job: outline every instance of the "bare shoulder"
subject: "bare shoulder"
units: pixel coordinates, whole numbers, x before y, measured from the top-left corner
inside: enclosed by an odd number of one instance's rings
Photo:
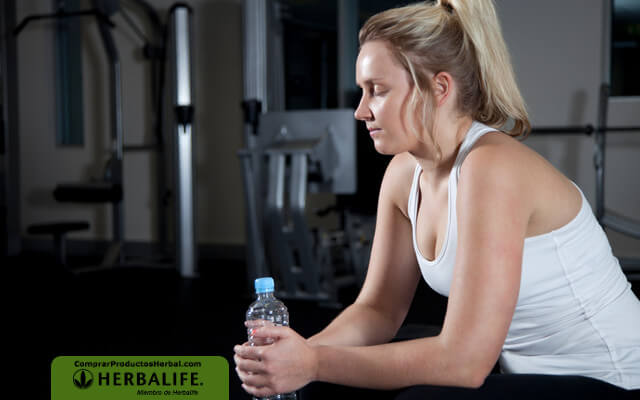
[[[380,192],[380,197],[379,201],[382,206],[383,203],[396,206],[408,219],[407,206],[412,181],[417,163],[414,157],[408,153],[402,153],[394,156],[387,167],[383,179]]]
[[[533,164],[538,164],[537,154],[519,141],[505,134],[498,132],[491,132],[484,135],[477,141],[472,149],[465,159],[460,170],[460,175],[472,179],[479,176],[485,176],[496,179],[514,181],[508,183],[517,183],[522,176],[521,175],[531,168]]]
[[[529,180],[526,176],[532,168],[538,168],[534,154],[518,141],[505,134],[497,132],[491,132],[486,134],[477,141],[461,165],[458,184],[458,206],[464,206],[475,207],[479,204],[497,204],[507,201],[512,204],[519,204],[522,211],[531,215],[534,206],[531,197]]]
[[[510,136],[500,132],[490,132],[479,139],[463,163],[461,170],[461,175],[466,169],[468,173],[493,174],[498,178],[515,180],[511,184],[518,184],[521,189],[529,187],[539,190],[541,184],[556,184],[572,186],[569,180],[543,157],[525,144]]]
[[[537,162],[538,155],[526,145],[510,136],[500,132],[489,132],[477,140],[472,149],[465,159],[461,168],[461,173],[465,170],[476,169],[480,169],[484,171],[488,168],[498,170],[502,167],[507,166],[512,166],[508,169],[515,172],[519,169],[526,170],[525,165]]]
[[[572,182],[543,157],[520,141],[500,132],[491,132],[479,139],[461,166],[459,185],[486,185],[487,191],[490,187],[505,194],[509,194],[517,198],[522,206],[527,208],[530,214],[530,221],[527,231],[527,236],[548,232],[565,224],[578,212],[581,202],[581,195]]]

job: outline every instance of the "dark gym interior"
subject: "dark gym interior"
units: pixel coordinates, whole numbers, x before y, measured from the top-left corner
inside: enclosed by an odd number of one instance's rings
[[[34,399],[51,398],[51,363],[57,356],[129,356],[222,355],[229,363],[229,399],[248,399],[234,370],[233,346],[246,341],[245,312],[254,298],[252,279],[264,275],[276,275],[294,329],[306,338],[322,329],[356,298],[367,268],[380,181],[390,157],[376,154],[363,124],[341,122],[358,104],[359,90],[352,81],[359,25],[376,12],[399,4],[395,1],[193,0],[187,2],[130,0],[0,0],[0,93],[0,260],[8,317],[3,324],[11,339],[6,346],[20,367],[15,376]],[[496,1],[523,93],[531,109],[534,129],[527,143],[583,188],[609,238],[635,294],[640,297],[640,194],[636,171],[640,168],[638,59],[640,55],[640,6],[625,0],[514,2]],[[331,129],[347,132],[350,140],[344,147],[314,136],[322,144],[306,153],[312,161],[304,168],[310,194],[305,209],[285,212],[286,218],[301,218],[304,229],[273,234],[263,230],[273,186],[259,184],[275,176],[266,164],[257,169],[253,156],[270,123],[299,127],[301,118],[331,118]],[[448,301],[421,281],[407,318],[396,340],[438,334]],[[377,394],[314,385],[298,394],[302,400],[331,396],[376,398]],[[264,81],[255,85],[251,61],[265,47]],[[344,160],[330,154],[347,148],[355,170],[342,187]],[[287,152],[281,177],[295,180],[295,157]],[[301,275],[299,266],[315,265],[317,275]],[[263,18],[267,26],[245,25],[250,18]],[[299,240],[292,251],[281,243]],[[534,64],[546,58],[567,62]],[[176,138],[192,136],[188,146]],[[285,206],[293,206],[293,197],[286,197]],[[263,5],[267,16],[254,11]],[[185,20],[191,27],[181,32]]]

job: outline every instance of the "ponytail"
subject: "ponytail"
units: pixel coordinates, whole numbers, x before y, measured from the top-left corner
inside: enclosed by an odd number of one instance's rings
[[[508,51],[501,32],[500,26],[492,0],[438,0],[434,3],[425,2],[385,11],[370,18],[360,30],[359,38],[361,46],[368,41],[379,40],[386,41],[395,57],[411,76],[414,88],[411,104],[421,118],[423,129],[430,125],[427,121],[433,110],[428,75],[442,71],[448,71],[458,83],[458,110],[478,121],[504,131],[512,136],[526,135],[531,128],[524,102],[517,86]],[[433,137],[433,129],[429,129],[431,141],[438,146]],[[504,126],[512,122],[510,130]]]
[[[475,116],[477,120],[491,126],[502,126],[507,123],[509,118],[513,120],[514,125],[510,133],[517,135],[526,134],[531,128],[524,101],[517,86],[510,58],[501,30],[495,8],[491,0],[439,0],[439,4],[451,13],[455,14],[458,18],[465,35],[471,43],[475,51],[483,93],[485,98]]]

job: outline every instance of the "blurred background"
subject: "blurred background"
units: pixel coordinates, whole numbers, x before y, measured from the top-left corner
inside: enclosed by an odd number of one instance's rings
[[[18,289],[10,308],[18,336],[37,338],[29,347],[37,361],[43,397],[48,396],[48,365],[56,355],[197,354],[223,355],[230,361],[230,398],[245,398],[233,371],[232,345],[244,341],[243,315],[253,296],[253,278],[274,275],[278,294],[290,308],[292,325],[306,336],[315,333],[355,297],[366,272],[379,185],[389,158],[375,153],[364,127],[351,118],[359,98],[354,69],[358,29],[373,13],[408,2],[385,0],[191,0],[179,3],[162,0],[0,0],[0,91],[0,250],[7,288]],[[633,0],[495,0],[520,88],[527,104],[534,130],[525,141],[583,189],[636,291],[640,251],[640,186],[638,182],[640,139],[640,2]],[[437,333],[447,301],[422,284],[401,336]]]

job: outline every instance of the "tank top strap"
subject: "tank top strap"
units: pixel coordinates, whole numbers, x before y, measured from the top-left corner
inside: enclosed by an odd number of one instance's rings
[[[408,204],[408,208],[407,212],[412,223],[415,224],[416,220],[417,203],[419,195],[419,183],[418,183],[421,170],[420,164],[416,162],[416,166],[414,170],[414,175],[412,181],[411,190],[409,195]]]
[[[485,134],[489,132],[498,131],[497,129],[476,121],[474,121],[471,126],[464,139],[460,146],[453,168],[455,172],[456,182],[459,177],[460,168],[464,160],[471,150],[477,141],[479,139]]]

